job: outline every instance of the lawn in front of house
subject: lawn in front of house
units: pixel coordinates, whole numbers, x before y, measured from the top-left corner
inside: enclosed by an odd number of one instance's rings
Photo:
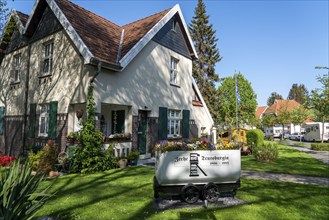
[[[250,170],[264,172],[282,173],[289,174],[293,174],[310,176],[329,177],[329,166],[315,159],[309,155],[305,153],[299,151],[291,147],[283,145],[278,145],[279,155],[278,159],[274,162],[267,163],[265,162],[257,162],[253,155],[245,156],[241,156],[241,164],[243,170]]]
[[[150,167],[129,167],[124,169],[117,169],[95,174],[84,175],[71,174],[55,179],[47,181],[45,186],[52,184],[51,190],[57,192],[42,209],[38,211],[37,216],[51,216],[61,219],[125,219],[129,220],[142,219],[257,219],[327,219],[329,200],[329,188],[321,186],[296,184],[260,180],[242,179],[240,188],[237,193],[237,198],[244,200],[247,204],[223,208],[201,208],[160,211],[156,212],[153,208],[153,194],[152,181],[154,173],[154,168]]]

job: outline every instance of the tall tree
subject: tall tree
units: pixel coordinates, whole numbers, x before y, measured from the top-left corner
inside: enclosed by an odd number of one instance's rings
[[[206,6],[202,0],[198,0],[198,3],[194,11],[195,15],[192,19],[189,27],[196,51],[199,57],[200,58],[193,61],[193,76],[198,86],[203,97],[209,108],[210,112],[215,119],[216,117],[216,110],[215,110],[217,102],[215,95],[216,91],[215,84],[219,79],[218,75],[215,72],[215,64],[221,60],[220,54],[216,44],[218,40],[215,36],[216,31],[213,29],[212,24],[209,24],[209,15],[206,14]]]
[[[7,2],[6,0],[0,0],[0,37],[2,36],[3,30],[7,19],[8,13]]]
[[[291,111],[288,110],[288,105],[282,105],[278,110],[277,114],[277,118],[276,119],[277,123],[282,125],[282,134],[281,139],[283,140],[285,132],[285,125],[291,122]]]
[[[272,92],[270,96],[267,100],[267,105],[270,106],[273,104],[274,104],[275,100],[282,100],[283,98],[283,96],[275,92]]]
[[[251,83],[240,73],[231,77],[227,77],[221,84],[218,88],[217,94],[219,101],[218,111],[219,115],[218,116],[217,121],[221,121],[226,123],[226,127],[230,130],[232,130],[236,124],[237,119],[236,116],[236,107],[238,107],[238,113],[239,127],[244,124],[252,124],[255,120],[255,111],[257,106],[256,95],[252,88]],[[236,85],[236,77],[238,84],[238,98],[237,100]],[[237,104],[238,99],[238,106]]]
[[[322,87],[311,91],[311,93],[309,99],[309,106],[314,109],[314,113],[315,113],[317,119],[318,119],[322,122],[328,121],[329,119],[329,73],[322,76],[317,77],[318,82],[322,83]],[[322,123],[322,131],[325,131],[324,130],[324,123]],[[322,132],[322,143],[323,141],[324,132]]]
[[[310,114],[309,112],[304,106],[300,105],[292,110],[290,114],[291,118],[291,120],[292,124],[301,126],[302,123],[308,118]],[[301,140],[301,135],[300,137],[300,142]]]
[[[292,100],[294,100],[301,104],[304,104],[306,100],[308,95],[308,91],[305,86],[304,84],[297,85],[296,83],[292,85],[292,87],[289,92],[287,99]]]

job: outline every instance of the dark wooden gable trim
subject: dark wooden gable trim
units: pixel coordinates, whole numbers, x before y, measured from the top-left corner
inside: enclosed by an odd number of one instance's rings
[[[182,29],[182,25],[180,21],[179,16],[176,15],[166,23],[158,33],[154,36],[152,40],[167,48],[168,48],[190,59],[191,59],[190,52],[188,48],[188,46],[184,37]],[[175,30],[173,30],[173,22],[175,22]]]
[[[43,38],[52,34],[62,29],[63,28],[56,17],[52,11],[49,7],[46,7],[46,8],[43,13],[42,17],[31,39],[31,41],[34,41]]]

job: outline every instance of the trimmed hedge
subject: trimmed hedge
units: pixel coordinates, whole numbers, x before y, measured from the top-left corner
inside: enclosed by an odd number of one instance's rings
[[[252,130],[248,130],[246,135],[247,141],[248,146],[255,147],[262,145],[264,142],[264,133],[259,129],[250,129]]]
[[[279,152],[278,147],[278,143],[274,142],[264,142],[264,143],[256,147],[256,148],[254,151],[254,155],[257,161],[266,162],[270,162],[275,161],[278,157]]]
[[[312,150],[321,151],[329,151],[329,143],[313,143],[312,145],[311,143],[311,148]]]

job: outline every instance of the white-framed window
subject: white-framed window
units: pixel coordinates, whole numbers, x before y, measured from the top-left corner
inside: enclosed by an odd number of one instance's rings
[[[47,75],[51,74],[52,64],[53,45],[53,42],[49,42],[51,43],[44,44],[44,57],[43,64],[42,75]]]
[[[170,75],[170,83],[173,84],[177,85],[178,83],[178,64],[179,60],[173,57],[171,57]]]
[[[13,78],[14,82],[19,82],[20,80],[20,76],[21,60],[21,54],[18,54],[14,56],[14,73]]]
[[[180,110],[176,110],[168,109],[168,137],[180,137],[181,135],[181,127],[182,113]]]
[[[49,104],[42,104],[44,105],[40,105],[40,109],[39,126],[39,136],[47,137],[48,136],[49,122]]]

